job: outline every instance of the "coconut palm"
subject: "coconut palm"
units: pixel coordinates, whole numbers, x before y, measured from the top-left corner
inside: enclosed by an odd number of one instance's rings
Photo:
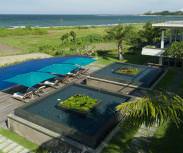
[[[117,45],[118,54],[119,60],[125,59],[123,57],[124,52],[123,51],[124,47],[123,49],[123,43],[125,39],[129,34],[131,30],[131,26],[119,25],[117,26],[116,26],[107,31],[107,38],[116,40],[117,44]]]
[[[183,111],[183,100],[180,96],[171,94],[169,93],[165,93],[161,92],[158,96],[154,94],[151,95],[151,96],[138,99],[135,100],[131,102],[120,104],[122,105],[117,106],[117,110],[121,111],[121,113],[123,117],[131,120],[134,125],[139,125],[139,126],[143,124],[148,127],[151,126],[156,123],[156,124],[160,125],[163,122],[171,120],[178,126],[178,125],[181,121],[179,117],[180,113],[182,113]]]

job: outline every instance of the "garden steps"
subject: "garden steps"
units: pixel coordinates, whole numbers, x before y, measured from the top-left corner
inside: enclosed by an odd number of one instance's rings
[[[5,137],[0,135],[0,150],[4,153],[29,153],[32,152],[28,149],[13,141]]]

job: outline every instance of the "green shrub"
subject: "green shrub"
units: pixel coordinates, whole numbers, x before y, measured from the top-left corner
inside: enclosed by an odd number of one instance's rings
[[[52,55],[53,56],[63,55],[63,54],[64,51],[60,45],[42,45],[44,46],[39,46],[39,52],[40,52]]]
[[[75,95],[69,98],[64,101],[62,101],[57,105],[61,108],[68,110],[78,111],[82,113],[85,113],[89,111],[95,107],[97,103],[97,100],[92,98],[88,96],[77,94],[79,95]]]
[[[98,34],[89,34],[91,35],[86,35],[88,36],[81,38],[88,42],[93,43],[98,42],[102,42],[104,40],[102,36]]]
[[[176,58],[180,58],[178,59],[183,58],[183,41],[179,42],[176,42],[172,43],[172,45],[168,48],[167,49],[165,53],[166,55]]]

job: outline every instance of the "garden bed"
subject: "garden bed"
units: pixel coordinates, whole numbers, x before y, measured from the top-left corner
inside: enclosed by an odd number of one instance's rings
[[[77,95],[72,96],[67,99],[63,101],[60,101],[57,106],[57,108],[67,111],[71,111],[77,113],[79,113],[81,115],[86,115],[94,109],[99,103],[97,100],[88,96],[83,95],[79,94],[75,94]]]
[[[122,68],[120,68],[114,71],[115,73],[119,74],[132,75],[137,75],[142,71],[140,69],[131,67],[130,68],[124,67]]]

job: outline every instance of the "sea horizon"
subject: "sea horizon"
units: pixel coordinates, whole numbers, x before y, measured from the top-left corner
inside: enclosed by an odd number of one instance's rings
[[[0,27],[3,28],[13,28],[30,26],[35,27],[55,27],[76,26],[110,26],[120,24],[133,24],[149,22],[162,22],[166,21],[183,20],[183,16],[171,16],[153,15],[133,14],[129,15],[121,14],[123,15],[117,14],[0,14]]]

